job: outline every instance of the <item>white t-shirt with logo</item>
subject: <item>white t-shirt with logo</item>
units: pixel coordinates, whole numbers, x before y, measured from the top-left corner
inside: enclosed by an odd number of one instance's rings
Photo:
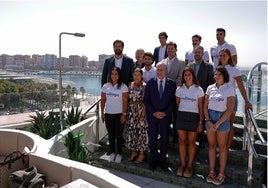
[[[117,84],[113,86],[111,83],[105,83],[102,88],[102,92],[106,94],[106,101],[104,111],[105,113],[112,114],[122,113],[123,111],[123,101],[122,94],[128,92],[128,87],[124,84],[122,83],[120,88],[118,90],[117,85]]]
[[[206,94],[209,95],[209,100],[208,109],[209,109],[222,112],[226,111],[227,107],[227,98],[231,96],[235,96],[235,91],[233,87],[228,83],[223,84],[223,85],[218,88],[217,89],[216,83],[211,85],[207,88]]]
[[[227,65],[225,67],[227,70],[229,74],[230,79],[229,82],[234,89],[236,89],[236,82],[235,78],[242,75],[241,74],[241,73],[238,67],[237,66],[233,66]]]
[[[231,54],[231,56],[236,55],[237,55],[236,47],[234,45],[230,44],[229,44],[226,42],[221,45],[219,45],[211,47],[210,52],[210,53],[213,58],[213,64],[215,69],[218,65],[219,61],[219,52],[224,48],[229,49]]]
[[[180,98],[180,102],[178,108],[179,111],[191,112],[195,113],[199,113],[198,102],[198,98],[203,97],[204,95],[203,89],[199,86],[195,85],[191,85],[188,89],[184,83],[183,85],[178,87],[176,90],[175,96]]]

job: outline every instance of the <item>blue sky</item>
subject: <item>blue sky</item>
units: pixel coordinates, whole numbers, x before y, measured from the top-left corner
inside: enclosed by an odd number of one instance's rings
[[[62,56],[77,55],[86,55],[89,60],[98,60],[98,54],[113,54],[112,42],[116,39],[122,39],[125,43],[124,53],[135,59],[135,50],[142,47],[145,51],[153,52],[154,47],[159,46],[158,33],[165,30],[169,35],[168,40],[176,42],[178,46],[178,58],[183,59],[186,51],[192,49],[191,40],[191,36],[195,34],[200,34],[203,38],[201,43],[208,52],[211,46],[216,44],[216,27],[223,27],[227,30],[226,41],[236,46],[238,54],[238,65],[241,67],[247,67],[262,61],[267,61],[267,1],[205,1],[151,0],[77,0],[37,0],[33,1],[19,0],[8,1],[0,0],[0,54],[7,54],[11,55],[20,54],[25,54],[29,55],[36,54],[56,54],[58,57],[59,45],[59,32],[81,32],[86,34],[86,38],[79,38],[72,36],[62,35]]]

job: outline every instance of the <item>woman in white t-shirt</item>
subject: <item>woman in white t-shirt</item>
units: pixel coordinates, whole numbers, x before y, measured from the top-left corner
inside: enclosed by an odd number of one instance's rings
[[[243,84],[241,72],[237,66],[236,67],[232,59],[230,50],[226,48],[224,48],[220,50],[219,55],[219,65],[224,66],[227,70],[229,74],[230,78],[230,83],[232,87],[236,90],[236,84],[244,100],[245,104],[245,109],[251,109],[252,111],[252,104],[249,102],[245,88]],[[231,114],[230,121],[230,128],[227,145],[228,149],[230,148],[233,140],[234,132],[234,128],[233,126],[235,118],[235,114],[237,110],[238,104],[238,100],[236,95],[235,104],[235,105],[233,113]]]
[[[192,177],[192,166],[196,151],[196,145],[195,145],[197,134],[202,131],[203,127],[202,120],[203,122],[203,110],[204,92],[202,88],[198,84],[198,82],[193,70],[187,66],[183,71],[182,76],[181,86],[176,89],[176,102],[178,107],[177,111],[176,120],[176,126],[178,134],[179,142],[180,162],[180,166],[177,171],[177,176]],[[186,156],[187,152],[186,145],[188,142],[188,161],[186,164]]]
[[[126,114],[128,103],[128,89],[126,85],[122,81],[120,75],[120,69],[116,67],[113,67],[110,73],[110,81],[103,85],[101,95],[101,119],[105,122],[108,133],[109,139],[109,145],[110,149],[109,154],[110,152],[109,162],[113,162],[120,163],[122,159],[122,155],[121,155],[123,143],[123,132],[124,124],[126,120]],[[117,148],[117,156],[115,154]]]
[[[228,85],[229,79],[229,75],[226,69],[222,66],[218,66],[215,71],[214,78],[216,83],[208,86],[205,97],[204,106],[204,114],[206,122],[206,129],[209,146],[209,162],[210,170],[209,174],[206,179],[207,182],[219,185],[223,183],[225,179],[225,169],[227,161],[228,152],[227,145],[228,136],[230,128],[230,116],[233,111],[235,100],[235,92],[232,86]],[[220,166],[219,173],[217,176],[215,172],[216,154],[216,149],[217,145],[219,148],[219,160]]]

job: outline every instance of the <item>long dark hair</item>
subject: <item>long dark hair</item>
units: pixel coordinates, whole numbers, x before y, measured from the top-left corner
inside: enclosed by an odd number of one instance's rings
[[[109,75],[109,82],[112,83],[111,74],[113,70],[114,72],[114,70],[118,73],[119,77],[117,84],[117,89],[120,89],[122,84],[121,73],[121,72],[120,68],[116,67],[113,67],[110,72]]]
[[[230,50],[226,48],[224,48],[220,50],[219,55],[222,51],[223,52],[227,53],[229,57],[228,62],[229,65],[231,66],[235,66],[234,62],[233,62]],[[222,66],[223,66],[221,61],[219,59],[219,64],[217,65]]]
[[[193,84],[198,85],[199,85],[199,83],[197,77],[196,77],[193,69],[189,67],[187,67],[183,70],[182,74],[182,78],[180,83],[180,87],[181,86],[186,83],[186,80],[184,78],[184,73],[187,71],[189,71],[191,74],[193,78]]]

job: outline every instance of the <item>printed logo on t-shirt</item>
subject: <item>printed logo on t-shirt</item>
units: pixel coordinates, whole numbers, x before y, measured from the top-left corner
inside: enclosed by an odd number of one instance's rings
[[[107,96],[115,97],[119,97],[119,94],[110,92],[106,93]]]
[[[211,102],[212,101],[216,101],[219,102],[224,101],[224,98],[220,97],[210,97]]]
[[[191,98],[186,96],[184,97],[182,97],[181,100],[182,100],[193,102],[197,100],[195,98]]]

